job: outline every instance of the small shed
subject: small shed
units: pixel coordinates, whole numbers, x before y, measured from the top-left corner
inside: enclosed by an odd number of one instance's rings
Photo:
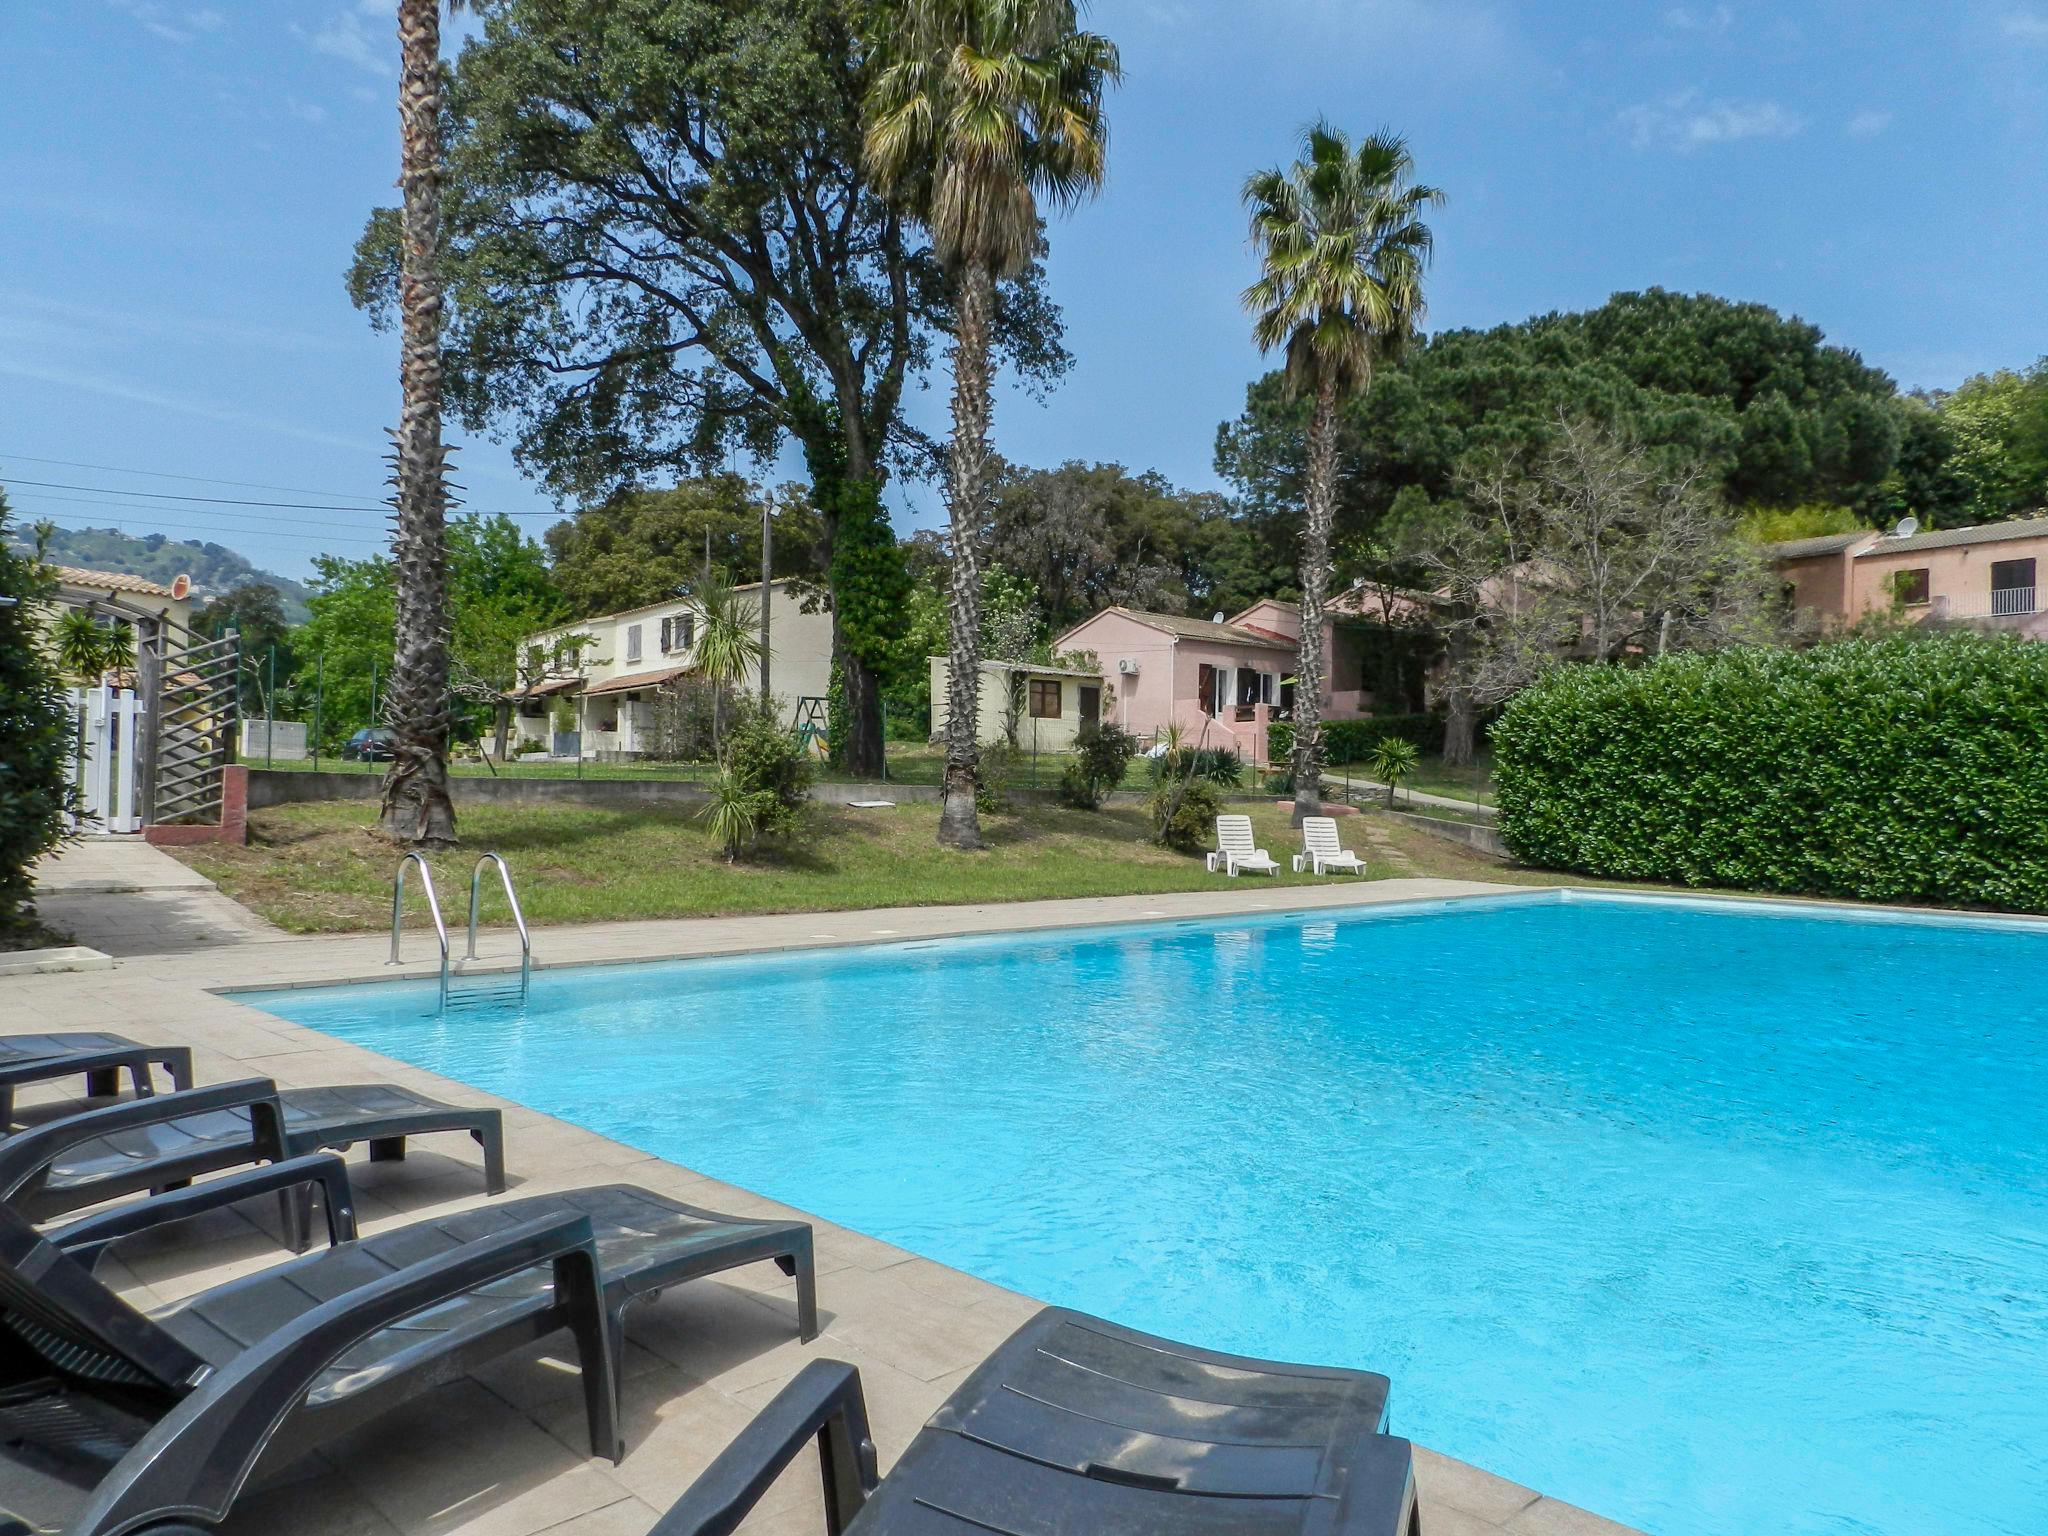
[[[1103,714],[1104,680],[1099,672],[1028,663],[985,661],[981,663],[977,739],[984,746],[1009,741],[1023,750],[1070,751],[1082,728],[1099,723]],[[930,658],[933,739],[943,739],[948,718],[949,658],[937,656]]]

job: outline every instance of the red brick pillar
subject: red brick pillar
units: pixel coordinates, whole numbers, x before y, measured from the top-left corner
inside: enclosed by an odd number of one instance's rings
[[[223,796],[219,841],[238,846],[247,845],[248,768],[241,764],[231,764],[224,767]]]

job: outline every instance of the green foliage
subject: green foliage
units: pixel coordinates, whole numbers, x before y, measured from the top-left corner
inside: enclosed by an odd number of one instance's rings
[[[1828,345],[1819,329],[1757,305],[1655,290],[1618,295],[1591,312],[1546,315],[1490,331],[1441,331],[1397,362],[1377,368],[1370,395],[1346,407],[1339,448],[1338,533],[1342,543],[1370,536],[1408,485],[1438,499],[1456,493],[1459,467],[1476,458],[1541,458],[1563,420],[1590,418],[1627,429],[1645,444],[1709,459],[1731,504],[1743,506],[1849,505],[1874,516],[1899,458],[1904,407],[1891,380],[1845,348]],[[1251,387],[1245,413],[1219,430],[1216,466],[1242,493],[1246,524],[1269,562],[1287,552],[1298,528],[1307,412],[1274,373]]]
[[[710,802],[699,812],[723,847],[729,863],[754,845],[761,819],[774,805],[773,795],[745,789],[732,771],[722,771],[712,785]]]
[[[839,641],[846,651],[887,685],[904,676],[926,671],[923,654],[905,654],[902,619],[911,583],[877,483],[872,479],[847,479],[842,469],[843,456],[836,453],[810,455],[818,502],[835,527],[829,572]]]
[[[1853,509],[1837,505],[1810,504],[1785,509],[1752,509],[1741,516],[1738,523],[1739,532],[1753,543],[1766,544],[1867,530],[1868,525]]]
[[[1400,780],[1414,774],[1419,762],[1419,751],[1411,741],[1396,735],[1384,735],[1376,742],[1366,762],[1372,777],[1384,783],[1387,789],[1387,804],[1393,806],[1395,787]]]
[[[1012,785],[1022,765],[1022,754],[1016,746],[1006,740],[981,748],[978,756],[975,801],[977,810],[985,814],[1005,811],[1010,808]]]
[[[135,660],[133,633],[128,625],[118,621],[106,622],[84,609],[68,608],[59,615],[53,629],[52,641],[58,664],[67,676],[82,684],[96,684],[107,670],[133,667]]]
[[[1155,790],[1150,803],[1150,815],[1157,839],[1166,846],[1187,853],[1203,853],[1213,846],[1215,820],[1221,809],[1222,801],[1216,789],[1206,779],[1196,777],[1185,779],[1167,778]]]
[[[1152,775],[1155,782],[1167,782],[1179,778],[1193,778],[1227,788],[1239,787],[1244,780],[1244,764],[1235,748],[1183,748],[1152,759]]]
[[[1382,714],[1361,720],[1324,721],[1322,726],[1326,764],[1367,763],[1381,740],[1392,735],[1413,743],[1423,755],[1441,755],[1446,721],[1441,713]],[[1269,727],[1269,751],[1273,762],[1292,761],[1292,725],[1286,722],[1275,722]]]
[[[0,606],[0,944],[31,930],[32,883],[27,872],[39,858],[60,843],[71,798],[64,768],[73,748],[71,717],[59,681],[38,639],[43,610],[53,585],[42,566],[10,547],[11,517],[4,493],[0,491],[0,596],[15,600]]]
[[[1954,445],[1949,466],[1967,495],[1966,517],[1971,522],[1992,521],[2048,507],[2048,357],[2023,373],[2004,370],[1973,377],[1940,402],[1940,414]]]
[[[762,509],[749,484],[733,474],[689,480],[660,491],[626,490],[548,529],[545,536],[555,580],[569,613],[580,618],[658,603],[693,588],[704,572],[707,547],[713,568],[746,574],[740,579],[752,581],[760,570]],[[823,528],[821,518],[801,494],[787,489],[777,497],[773,542],[775,575],[819,578]]]
[[[1060,794],[1065,803],[1080,809],[1091,810],[1099,808],[1107,794],[1119,786],[1139,749],[1138,738],[1113,723],[1105,722],[1082,730],[1077,738],[1075,758],[1061,771]]]
[[[731,781],[739,793],[752,797],[753,836],[786,837],[800,829],[813,778],[812,762],[800,749],[794,735],[780,724],[772,712],[750,705],[728,733],[723,750],[724,777]]]
[[[566,617],[540,548],[503,515],[466,514],[448,520],[447,533],[452,651],[456,672],[494,688],[509,689],[518,681],[518,646],[522,638]],[[372,724],[372,677],[377,679],[379,706],[393,659],[395,623],[392,571],[386,558],[353,560],[316,555],[310,621],[293,635],[298,664],[293,686],[309,700],[317,678],[323,689],[322,729],[329,747],[362,725]],[[487,727],[490,709],[474,700],[464,700],[466,718],[457,735]]]
[[[1510,704],[1492,731],[1501,832],[1516,855],[1530,863],[1602,876],[1846,897],[2048,910],[2048,646],[1964,633],[1847,641],[1802,651],[1758,647],[1669,657],[1642,668],[1560,667]]]

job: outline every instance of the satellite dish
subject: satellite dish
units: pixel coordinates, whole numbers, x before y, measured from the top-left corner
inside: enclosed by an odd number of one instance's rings
[[[171,595],[174,600],[182,600],[188,597],[191,591],[191,577],[187,574],[178,574],[171,584]]]
[[[1901,519],[1895,527],[1894,536],[1901,539],[1911,537],[1917,534],[1921,528],[1918,518],[1910,515]]]
[[[1212,617],[1212,622],[1218,624],[1222,624],[1226,622],[1226,615],[1221,611],[1216,611]]]

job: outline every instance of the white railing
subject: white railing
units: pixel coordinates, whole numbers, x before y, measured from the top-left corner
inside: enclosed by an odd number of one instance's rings
[[[2034,586],[1995,589],[1992,594],[1992,616],[2007,616],[2031,614],[2036,611]]]
[[[67,761],[67,776],[77,795],[75,813],[66,818],[73,829],[112,833],[135,833],[142,827],[139,792],[147,713],[134,691],[100,686],[67,691],[75,729],[73,749]]]
[[[401,859],[394,876],[392,910],[392,932],[390,956],[387,964],[399,965],[403,914],[403,903],[407,865],[416,865],[420,873],[420,886],[426,899],[436,933],[439,953],[439,1006],[445,1012],[448,1000],[450,965],[449,937],[436,895],[428,862],[422,852],[407,852]]]

